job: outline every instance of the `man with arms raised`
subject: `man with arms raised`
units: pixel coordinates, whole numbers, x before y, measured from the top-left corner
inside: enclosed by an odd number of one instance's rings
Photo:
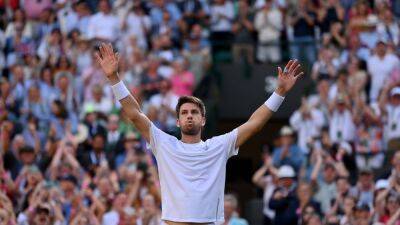
[[[298,79],[303,74],[300,70],[300,64],[295,60],[289,61],[284,70],[279,67],[278,87],[268,100],[256,110],[247,122],[230,132],[226,134],[208,139],[204,143],[201,139],[201,131],[205,124],[205,107],[201,100],[192,96],[184,96],[180,98],[176,108],[177,114],[177,125],[181,130],[181,140],[165,133],[156,127],[145,115],[141,110],[138,103],[128,90],[120,79],[117,72],[119,58],[118,53],[114,53],[111,45],[102,44],[97,59],[112,86],[114,94],[121,104],[124,111],[145,139],[149,143],[157,161],[161,185],[162,203],[162,221],[169,225],[200,225],[219,224],[224,221],[224,190],[227,160],[232,156],[238,154],[239,147],[252,136],[259,131],[278,109],[286,94],[294,85]]]

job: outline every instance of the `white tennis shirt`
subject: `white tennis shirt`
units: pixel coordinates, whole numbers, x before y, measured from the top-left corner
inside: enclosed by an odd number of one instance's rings
[[[150,143],[151,149],[157,161],[160,180],[162,201],[162,220],[167,220],[177,222],[188,222],[201,223],[220,222],[224,221],[224,193],[226,170],[226,162],[232,155],[237,155],[239,149],[235,147],[237,136],[237,129],[226,134],[214,137],[203,142],[191,144],[184,143],[173,136],[166,134],[151,123],[150,132]]]

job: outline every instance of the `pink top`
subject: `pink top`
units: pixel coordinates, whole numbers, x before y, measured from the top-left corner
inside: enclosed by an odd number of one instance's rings
[[[179,96],[188,95],[192,95],[193,93],[194,86],[195,80],[194,74],[188,71],[181,72],[183,73],[173,75],[171,79],[172,85],[172,89],[175,94]]]
[[[44,10],[48,8],[51,8],[52,4],[52,1],[50,0],[43,0],[39,1],[35,0],[25,0],[24,2],[24,6],[23,6],[25,10],[27,18],[30,19],[37,19]]]

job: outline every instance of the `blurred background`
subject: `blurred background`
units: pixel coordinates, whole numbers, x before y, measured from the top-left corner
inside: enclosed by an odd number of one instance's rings
[[[289,59],[299,59],[306,75],[288,95],[283,105],[264,129],[241,148],[240,154],[228,161],[225,204],[225,225],[268,224],[291,225],[335,225],[400,224],[400,26],[400,0],[112,0],[0,0],[0,225],[62,225],[66,224],[105,225],[160,225],[160,193],[156,162],[139,133],[123,114],[94,56],[101,42],[111,43],[121,56],[119,74],[138,101],[146,115],[162,130],[179,138],[180,133],[175,124],[175,106],[181,95],[195,95],[205,102],[207,109],[207,123],[204,133],[204,139],[230,131],[247,120],[253,111],[266,100],[276,86],[277,66],[284,66]]]

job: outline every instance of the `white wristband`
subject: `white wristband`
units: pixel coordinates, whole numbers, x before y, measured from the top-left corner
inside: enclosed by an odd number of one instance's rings
[[[131,94],[130,93],[129,90],[128,90],[122,80],[121,81],[114,85],[112,85],[112,89],[115,96],[118,101],[126,97]]]
[[[264,104],[272,111],[275,112],[277,111],[284,100],[285,97],[283,97],[279,95],[275,92],[273,92],[273,93]]]

